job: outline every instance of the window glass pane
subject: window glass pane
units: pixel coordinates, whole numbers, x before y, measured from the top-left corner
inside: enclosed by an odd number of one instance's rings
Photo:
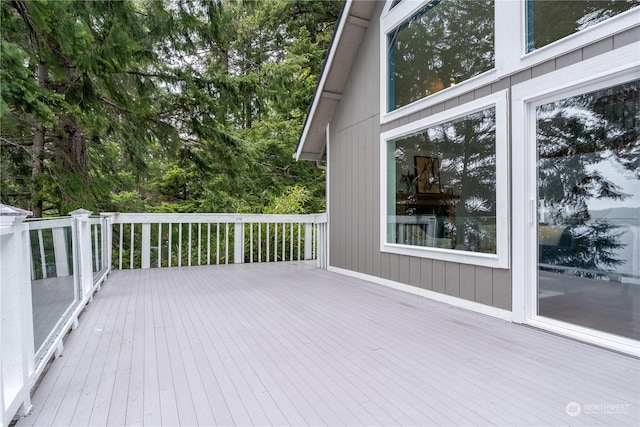
[[[527,0],[527,51],[530,52],[554,42],[574,33],[585,29],[614,16],[640,5],[640,0],[610,0],[606,1],[574,0],[565,0],[561,1],[553,0]]]
[[[394,0],[391,5],[390,8],[391,9],[392,9],[402,1],[403,0]]]
[[[388,52],[389,74],[388,95],[390,111],[425,97],[494,68],[494,0],[437,0],[430,3],[403,24],[388,35]]]
[[[538,311],[540,315],[640,340],[640,218],[640,80],[546,104],[537,108],[538,194],[538,251],[539,298]]]
[[[475,252],[496,253],[496,133],[495,108],[490,108],[453,121],[428,128],[417,133],[388,142],[388,189],[387,242],[401,244],[452,249]]]

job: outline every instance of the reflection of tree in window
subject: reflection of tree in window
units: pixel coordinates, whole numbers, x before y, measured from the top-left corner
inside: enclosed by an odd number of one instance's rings
[[[443,124],[431,127],[416,134],[396,140],[396,170],[399,176],[413,169],[419,175],[418,161],[414,166],[413,162],[414,156],[435,159],[433,164],[434,172],[437,162],[439,200],[442,205],[447,207],[445,215],[438,210],[438,222],[441,226],[438,238],[451,238],[451,244],[447,247],[469,251],[495,253],[496,199],[496,173],[495,108],[489,108]],[[396,189],[399,193],[403,187],[398,186]]]
[[[574,33],[590,27],[639,5],[640,0],[609,0],[603,1],[577,0],[553,0],[549,1],[533,0],[527,0],[528,13],[528,52],[537,49]]]
[[[390,34],[388,40],[389,80],[389,109],[393,110],[489,70],[494,67],[494,0],[437,0],[430,3]]]
[[[624,245],[620,243],[619,226],[609,221],[601,219],[593,221],[587,202],[595,200],[623,201],[634,195],[625,192],[631,189],[634,194],[640,191],[640,109],[639,96],[640,82],[636,81],[611,88],[542,105],[537,110],[538,178],[538,197],[542,202],[546,217],[540,226],[567,225],[563,233],[564,244],[553,247],[540,247],[540,263],[567,266],[590,270],[579,275],[597,275],[597,271],[607,271],[624,263],[623,259],[616,258],[616,254]],[[607,160],[622,169],[630,181],[638,181],[631,187],[623,188],[598,169],[598,165]]]

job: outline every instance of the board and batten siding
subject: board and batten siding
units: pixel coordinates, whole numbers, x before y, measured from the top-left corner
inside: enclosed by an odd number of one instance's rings
[[[511,270],[485,267],[380,252],[380,173],[380,133],[489,95],[542,75],[632,43],[640,39],[640,27],[636,27],[570,52],[441,103],[380,126],[380,84],[379,19],[383,3],[378,3],[344,88],[341,100],[330,124],[329,170],[330,248],[330,266],[390,280],[498,308],[508,310],[512,309],[512,293]],[[519,139],[509,133],[509,146]]]

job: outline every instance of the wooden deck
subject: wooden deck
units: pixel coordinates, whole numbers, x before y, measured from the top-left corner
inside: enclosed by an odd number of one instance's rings
[[[588,425],[640,425],[640,360],[529,328],[501,321],[412,295],[314,268],[311,263],[291,263],[236,265],[121,271],[113,271],[80,320],[80,326],[66,339],[64,354],[54,362],[33,397],[33,414],[19,421],[18,426],[109,425]],[[567,407],[581,410],[577,416],[569,416]]]

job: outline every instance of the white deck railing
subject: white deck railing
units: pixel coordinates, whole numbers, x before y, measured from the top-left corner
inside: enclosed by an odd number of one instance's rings
[[[78,324],[78,316],[99,288],[111,269],[125,269],[219,264],[316,260],[319,268],[327,267],[327,215],[176,214],[103,213],[98,217],[90,217],[91,212],[80,209],[71,213],[70,217],[39,220],[27,220],[31,212],[0,205],[0,425],[7,426],[14,416],[27,414],[31,408],[30,392],[52,356],[61,354],[66,333]]]
[[[112,218],[113,228],[113,269],[123,269],[241,263],[317,260],[320,268],[326,268],[326,214],[306,215],[207,214],[114,214]]]

